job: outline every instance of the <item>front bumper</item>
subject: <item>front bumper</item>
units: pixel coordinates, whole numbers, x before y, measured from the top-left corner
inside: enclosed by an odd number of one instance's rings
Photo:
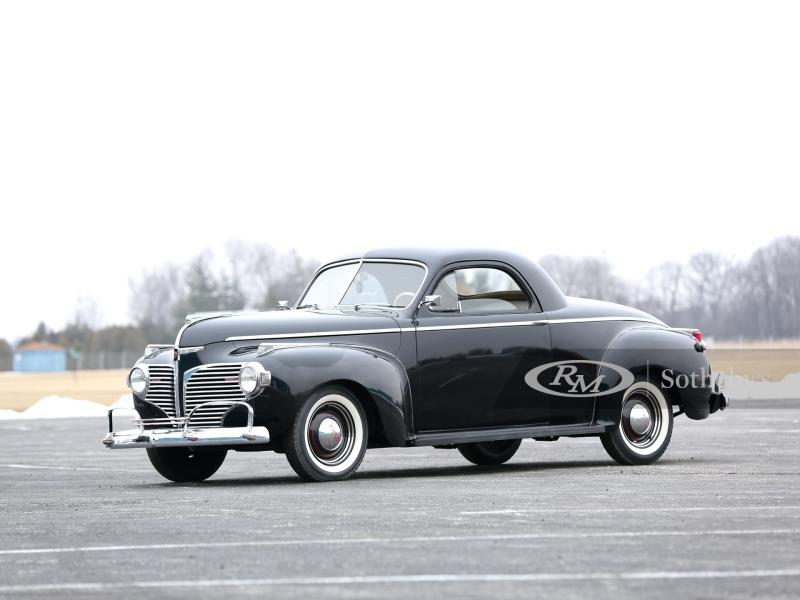
[[[111,449],[222,446],[266,445],[270,443],[270,434],[266,427],[253,425],[254,415],[252,407],[248,404],[241,402],[226,402],[226,404],[239,404],[247,407],[248,411],[247,425],[243,427],[229,427],[199,428],[190,426],[191,416],[169,419],[135,419],[134,423],[138,425],[137,429],[114,431],[113,414],[116,409],[109,410],[108,415],[109,431],[102,441],[105,446]],[[196,409],[209,404],[219,404],[219,402],[209,402],[194,408]],[[154,428],[145,429],[146,425]]]

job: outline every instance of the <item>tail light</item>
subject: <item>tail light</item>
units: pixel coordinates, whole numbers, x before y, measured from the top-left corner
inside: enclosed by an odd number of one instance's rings
[[[700,344],[703,340],[703,335],[701,331],[697,329],[696,329],[692,331],[692,337]]]

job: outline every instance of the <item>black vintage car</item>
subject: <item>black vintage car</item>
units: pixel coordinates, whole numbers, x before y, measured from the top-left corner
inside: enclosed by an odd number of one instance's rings
[[[611,457],[624,465],[655,462],[668,447],[675,415],[701,420],[728,404],[712,377],[700,331],[671,328],[649,314],[616,304],[565,296],[543,269],[526,258],[499,251],[418,251],[380,250],[330,263],[320,268],[293,308],[250,314],[207,314],[190,316],[173,345],[150,345],[127,376],[138,418],[137,429],[114,432],[112,410],[104,443],[110,448],[144,448],[157,471],[172,481],[202,481],[216,472],[229,450],[284,452],[295,472],[308,481],[345,479],[357,469],[367,448],[394,446],[432,446],[456,449],[471,463],[496,466],[511,458],[525,438],[552,441],[562,436],[598,436]]]

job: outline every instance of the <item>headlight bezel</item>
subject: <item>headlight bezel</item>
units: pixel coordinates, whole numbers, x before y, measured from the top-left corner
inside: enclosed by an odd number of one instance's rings
[[[134,395],[142,397],[146,396],[147,392],[149,389],[150,380],[149,371],[146,365],[140,364],[136,364],[129,372],[126,378],[126,384]],[[144,386],[140,391],[135,388],[132,379],[132,377],[135,371],[141,372],[143,376],[141,380],[144,384]]]
[[[255,396],[262,392],[267,387],[271,384],[271,373],[265,369],[261,363],[255,362],[249,362],[243,364],[239,372],[239,388],[247,399]],[[249,385],[246,389],[244,383],[244,376],[246,371],[252,372],[252,376],[248,376],[248,381],[252,381],[254,384],[251,389]]]

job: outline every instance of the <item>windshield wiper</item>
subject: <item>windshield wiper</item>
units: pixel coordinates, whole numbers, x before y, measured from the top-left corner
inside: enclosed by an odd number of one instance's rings
[[[302,309],[311,308],[317,310],[319,309],[318,305],[314,303],[309,303],[311,304],[304,304],[297,307],[297,309]]]
[[[401,306],[385,304],[355,304],[352,309],[356,311],[366,309],[374,309],[392,312],[396,312],[395,309],[402,308]]]

